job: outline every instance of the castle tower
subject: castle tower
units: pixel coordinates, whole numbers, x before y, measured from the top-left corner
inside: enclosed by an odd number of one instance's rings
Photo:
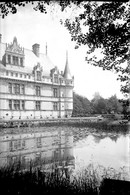
[[[66,62],[65,66],[64,75],[63,74],[65,81],[66,84],[65,89],[65,115],[66,117],[70,117],[72,115],[73,105],[73,77],[71,75],[69,67],[68,58],[68,51],[66,51]]]
[[[64,78],[67,79],[72,79],[72,78],[69,67],[68,60],[68,51],[66,51],[66,63],[64,73]]]

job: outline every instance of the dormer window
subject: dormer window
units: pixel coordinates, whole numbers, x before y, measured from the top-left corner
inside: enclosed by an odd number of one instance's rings
[[[37,71],[37,80],[40,81],[41,79],[41,72],[39,71]]]
[[[58,83],[58,75],[55,74],[54,77],[54,83]]]
[[[14,56],[13,57],[13,63],[14,65],[18,65],[18,57]]]
[[[18,66],[24,66],[24,48],[20,47],[17,41],[17,40],[16,36],[13,41],[14,42],[10,44],[6,44],[6,49],[5,53],[6,57],[6,64],[10,64]]]
[[[12,56],[8,55],[8,63],[11,64],[11,57]]]
[[[20,58],[20,66],[23,66],[23,58]]]

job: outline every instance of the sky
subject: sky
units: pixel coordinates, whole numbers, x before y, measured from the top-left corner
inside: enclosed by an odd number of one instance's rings
[[[46,43],[47,45],[48,55],[54,65],[58,67],[60,71],[64,71],[66,59],[66,50],[68,50],[68,59],[71,75],[74,76],[74,91],[78,94],[84,96],[90,100],[94,97],[94,93],[97,92],[104,98],[108,98],[116,94],[117,98],[122,98],[123,96],[120,91],[120,82],[115,79],[117,79],[117,75],[110,71],[103,71],[101,68],[92,66],[85,61],[86,52],[87,50],[87,46],[81,47],[79,49],[75,49],[75,42],[71,42],[71,36],[66,28],[59,22],[60,18],[64,18],[69,17],[73,18],[73,17],[82,10],[77,10],[74,6],[68,9],[68,11],[61,13],[57,5],[53,6],[48,6],[47,14],[40,13],[40,11],[34,11],[33,9],[34,5],[29,4],[24,7],[19,6],[16,14],[10,14],[6,17],[4,19],[0,18],[0,32],[2,35],[2,43],[11,43],[16,35],[19,45],[25,48],[32,50],[32,45],[36,43],[40,43],[40,53],[45,53]]]

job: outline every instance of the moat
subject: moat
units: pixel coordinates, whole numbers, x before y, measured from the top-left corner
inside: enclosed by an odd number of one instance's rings
[[[112,178],[112,174],[117,174],[121,175],[121,179],[129,180],[129,174],[130,170],[129,161],[129,133],[119,133],[115,132],[98,131],[93,128],[86,127],[62,126],[55,126],[51,127],[22,128],[2,129],[0,136],[0,165],[1,167],[6,165],[20,160],[22,162],[27,163],[31,160],[36,162],[35,165],[38,166],[40,162],[44,163],[44,168],[49,171],[53,167],[68,167],[71,173],[75,174],[80,172],[87,167],[93,167],[101,173],[105,167],[108,171],[108,175],[109,173]]]

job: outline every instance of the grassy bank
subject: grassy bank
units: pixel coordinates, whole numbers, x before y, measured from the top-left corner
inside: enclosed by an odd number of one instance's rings
[[[118,120],[117,122],[109,121],[110,120],[102,121],[91,121],[81,120],[82,119],[74,121],[69,121],[53,123],[47,123],[43,125],[44,124],[39,124],[39,127],[46,126],[46,127],[53,126],[57,126],[76,127],[80,128],[85,127],[93,128],[98,130],[112,132],[119,132],[128,133],[129,131],[130,125],[129,123],[125,123],[121,122],[119,124]]]
[[[95,118],[89,117],[87,118],[83,117],[79,118],[71,118],[47,120],[26,121],[22,122],[7,122],[7,124],[5,125],[1,123],[0,129],[9,129],[7,128],[15,129],[19,129],[19,130],[23,128],[33,129],[41,127],[55,127],[59,126],[70,127],[76,127],[80,128],[84,127],[88,127],[103,131],[114,132],[112,131],[121,132],[128,132],[130,128],[130,122],[129,122],[125,120],[117,120],[107,119],[99,120]]]
[[[0,180],[1,190],[2,194],[7,195],[5,194],[10,194],[17,195],[15,194],[28,195],[34,195],[39,194],[37,195],[50,194],[60,194],[64,195],[68,194],[71,195],[76,194],[91,195],[89,194],[96,195],[102,195],[107,194],[105,183],[106,178],[109,178],[109,176],[106,169],[104,173],[103,179],[99,186],[99,179],[98,172],[91,168],[90,167],[84,170],[84,172],[78,176],[74,176],[72,180],[68,175],[64,175],[64,171],[63,169],[60,173],[57,171],[49,172],[47,173],[43,171],[39,168],[32,169],[32,167],[31,166],[29,170],[22,172],[20,171],[19,167],[13,166],[11,167],[5,167],[0,169]],[[115,179],[120,179],[119,175],[115,174],[113,177],[115,177]],[[118,195],[124,194],[119,192],[119,187],[118,189]],[[109,195],[113,192],[109,190]],[[126,195],[127,195],[128,188],[125,194]]]

